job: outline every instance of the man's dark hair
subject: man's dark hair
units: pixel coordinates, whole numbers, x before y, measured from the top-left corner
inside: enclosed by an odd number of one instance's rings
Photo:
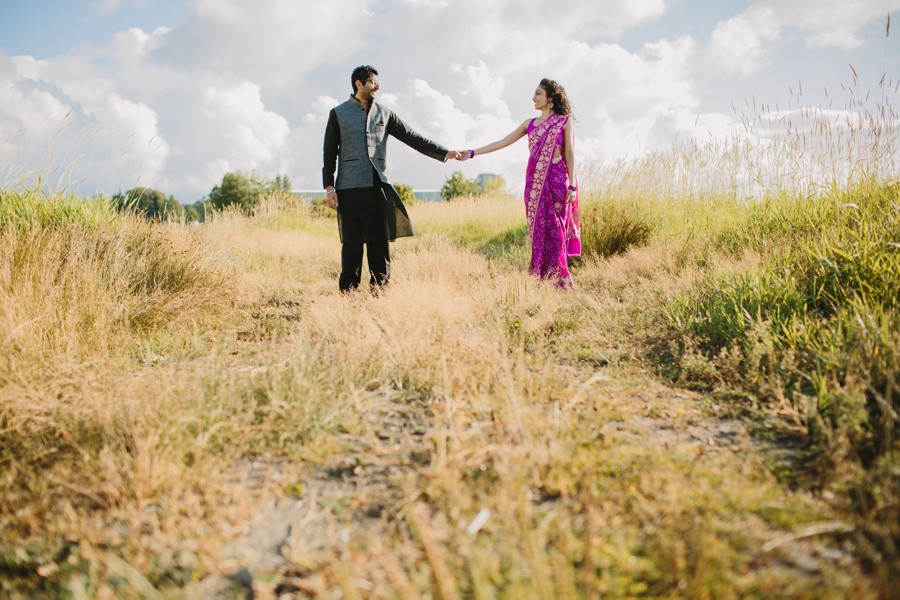
[[[352,73],[351,78],[351,84],[354,95],[357,91],[355,83],[357,81],[365,82],[373,75],[378,75],[378,71],[373,67],[369,65],[363,65],[355,68]]]

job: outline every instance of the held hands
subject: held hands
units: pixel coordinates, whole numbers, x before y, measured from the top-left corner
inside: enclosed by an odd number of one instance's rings
[[[472,157],[473,153],[471,150],[461,150],[457,151],[449,151],[446,155],[448,159],[453,159],[462,162],[464,162]]]

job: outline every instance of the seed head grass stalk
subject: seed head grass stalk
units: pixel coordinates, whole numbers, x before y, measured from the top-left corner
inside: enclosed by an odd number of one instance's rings
[[[26,189],[0,191],[0,570],[3,594],[113,596],[160,590],[173,597],[197,596],[201,579],[237,566],[222,560],[223,549],[278,500],[308,505],[281,554],[289,564],[254,581],[260,592],[274,594],[292,582],[332,595],[506,597],[668,597],[887,596],[897,576],[896,412],[898,359],[897,184],[890,179],[896,132],[889,109],[866,119],[814,110],[789,127],[778,117],[746,121],[749,134],[709,145],[689,142],[646,159],[590,168],[581,180],[586,254],[572,265],[578,289],[561,291],[528,277],[527,228],[520,199],[498,194],[410,207],[419,236],[395,243],[392,282],[381,294],[338,295],[339,251],[333,216],[286,197],[267,198],[252,215],[222,210],[202,226],[145,222],[113,211],[103,199],[83,200]],[[807,444],[815,473],[796,465],[774,475],[748,440],[730,445],[709,413],[745,418],[757,434],[785,433]],[[247,465],[265,465],[277,474],[252,487]],[[847,561],[824,559],[837,546],[846,549]],[[475,533],[469,527],[484,510],[489,516]],[[318,555],[309,553],[308,539],[323,540]],[[321,515],[322,529],[302,529]]]
[[[666,449],[645,432],[637,439],[613,425],[646,414],[675,419],[691,409],[635,366],[640,349],[627,340],[647,332],[665,296],[689,286],[676,263],[659,240],[603,261],[589,257],[576,271],[580,289],[564,293],[527,277],[519,232],[524,223],[520,200],[501,196],[414,208],[420,236],[395,245],[396,272],[384,295],[337,296],[338,248],[331,220],[293,216],[296,206],[268,207],[251,216],[224,211],[202,226],[143,222],[121,214],[95,230],[78,223],[4,229],[4,284],[5,330],[15,346],[4,346],[0,518],[5,532],[1,567],[20,592],[68,593],[76,582],[92,595],[151,587],[190,595],[195,581],[220,570],[220,544],[236,536],[272,498],[306,494],[316,471],[352,458],[361,475],[373,471],[394,451],[383,443],[382,416],[403,407],[423,423],[424,463],[389,483],[415,500],[384,504],[397,525],[375,535],[353,516],[384,488],[363,486],[356,497],[338,499],[328,514],[350,527],[352,544],[316,559],[311,581],[320,589],[340,590],[363,578],[390,595],[390,590],[527,597],[538,587],[550,595],[662,595],[684,589],[698,595],[822,585],[766,571],[744,577],[753,555],[745,551],[804,521],[828,518],[829,509],[782,489],[750,455],[712,454],[698,474],[694,446]],[[250,491],[238,465],[250,460],[280,465],[281,478]],[[837,572],[826,579],[836,589],[866,592],[878,583]],[[464,532],[469,523],[485,507],[492,514],[477,537]],[[28,322],[51,313],[61,324],[38,335]],[[133,571],[123,580],[119,560]],[[68,269],[81,275],[55,280]]]

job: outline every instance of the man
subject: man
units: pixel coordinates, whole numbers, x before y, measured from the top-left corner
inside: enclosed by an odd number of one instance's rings
[[[401,237],[415,235],[406,208],[387,177],[386,146],[388,136],[393,136],[419,152],[436,160],[461,159],[461,155],[423,137],[412,130],[391,111],[375,101],[380,86],[377,72],[372,66],[358,66],[350,76],[354,92],[350,99],[330,111],[324,139],[323,185],[329,207],[337,211],[339,232],[342,246],[339,288],[343,294],[358,287],[361,280],[363,245],[365,243],[371,287],[387,285],[390,275],[390,257],[389,242]]]

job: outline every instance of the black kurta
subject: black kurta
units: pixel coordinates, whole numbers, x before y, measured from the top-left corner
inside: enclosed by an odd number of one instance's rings
[[[394,187],[383,181],[373,167],[372,187],[337,189],[338,201],[338,220],[341,242],[353,244],[387,240],[416,235],[407,211]],[[341,132],[336,112],[331,110],[325,132],[323,164],[323,187],[334,186],[338,155],[341,147]],[[391,111],[386,124],[387,133],[420,152],[433,156],[437,154],[443,155],[447,152],[445,148],[419,135]]]
[[[338,200],[337,218],[341,243],[355,244],[386,240],[393,241],[398,237],[407,237],[415,234],[406,209],[395,189],[389,184],[380,182],[374,173],[375,179],[372,187],[337,190]]]

